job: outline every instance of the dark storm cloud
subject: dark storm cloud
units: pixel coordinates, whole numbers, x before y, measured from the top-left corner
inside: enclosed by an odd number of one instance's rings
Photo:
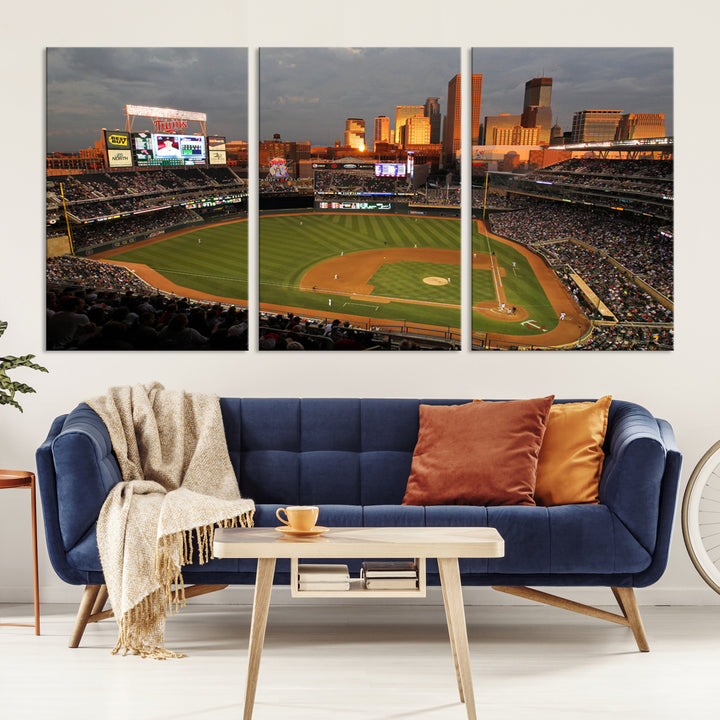
[[[396,105],[423,105],[427,97],[439,97],[443,114],[446,106],[448,81],[460,71],[460,51],[456,48],[260,48],[260,140],[266,140],[278,132],[284,140],[310,140],[312,144],[330,145],[336,138],[342,141],[346,118],[363,118],[366,123],[366,142],[371,143],[374,117],[384,114],[391,118],[390,127],[394,127]]]
[[[673,119],[673,54],[671,48],[474,48],[472,55],[472,73],[483,73],[482,117],[504,113],[521,114],[525,81],[544,75],[553,79],[552,96],[552,108],[563,130],[570,130],[574,113],[586,109],[620,110],[627,113],[665,113],[667,135],[672,135]]]
[[[51,48],[47,50],[47,151],[82,149],[91,145],[100,138],[101,127],[123,129],[125,125],[125,105],[130,104],[164,107],[207,113],[209,133],[224,135],[231,139],[247,140],[247,53],[246,49],[226,48]],[[152,129],[149,120],[136,119],[134,130]],[[194,131],[198,128],[194,125],[187,130]]]

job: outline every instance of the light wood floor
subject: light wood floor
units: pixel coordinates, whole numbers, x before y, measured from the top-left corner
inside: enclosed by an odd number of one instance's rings
[[[720,716],[720,607],[641,607],[651,649],[649,653],[639,653],[629,629],[542,606],[473,606],[466,609],[478,717],[507,720],[545,720],[597,718],[625,720],[697,720]],[[117,634],[114,620],[89,626],[79,649],[66,648],[76,609],[63,605],[42,606],[42,636],[36,637],[32,628],[0,627],[0,717],[9,720],[24,718],[131,720],[236,720],[241,717],[250,616],[249,606],[192,605],[168,621],[167,646],[189,654],[186,659],[161,661],[110,655]],[[364,603],[348,605],[271,605],[253,720],[347,720],[370,718],[378,720],[465,720],[464,706],[458,702],[457,686],[442,607]],[[32,606],[0,605],[0,622],[32,621]]]

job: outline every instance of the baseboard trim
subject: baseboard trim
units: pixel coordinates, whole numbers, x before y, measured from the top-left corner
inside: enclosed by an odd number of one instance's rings
[[[720,605],[720,596],[708,587],[666,587],[659,585],[635,590],[639,606],[709,606]],[[481,606],[528,605],[532,602],[494,591],[488,587],[463,587],[463,594],[466,606]],[[615,602],[610,588],[589,587],[545,588],[538,586],[538,589],[549,591],[579,602],[597,606],[611,605]],[[193,604],[220,605],[253,605],[253,588],[249,586],[232,586],[224,590],[187,601]],[[40,603],[79,604],[83,590],[83,586],[65,585],[54,585],[40,588]],[[288,604],[293,603],[318,604],[339,602],[335,599],[309,599],[291,598],[289,586],[278,586],[272,589],[272,604]],[[33,587],[6,587],[0,588],[0,603],[32,603]],[[430,605],[443,605],[440,587],[428,587],[427,597],[410,600],[387,600],[382,602]]]

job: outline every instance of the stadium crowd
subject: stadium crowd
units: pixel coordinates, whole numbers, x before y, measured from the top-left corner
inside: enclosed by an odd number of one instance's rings
[[[177,207],[146,214],[122,218],[109,222],[99,222],[75,226],[72,237],[75,250],[81,250],[91,248],[106,243],[120,240],[140,234],[165,231],[175,226],[201,221],[199,217],[193,212],[183,207]]]
[[[238,199],[247,195],[247,184],[228,167],[206,168],[184,168],[58,176],[50,176],[47,181],[47,236],[66,234],[65,222],[60,222],[58,214],[64,200],[76,248],[81,249],[149,231],[165,229],[175,224],[201,219],[186,207],[210,198],[221,200],[233,207]]]
[[[620,207],[625,210],[637,214],[649,215],[671,222],[673,214],[674,180],[672,160],[579,158],[564,161],[512,179],[512,189],[537,196],[556,197],[565,200],[579,200],[598,207],[615,208]]]
[[[619,324],[610,326],[595,326],[591,335],[578,349],[668,349],[673,345],[673,278],[674,256],[672,233],[666,226],[631,216],[592,207],[520,197],[513,200],[513,211],[489,214],[491,229],[499,235],[527,245],[545,257],[580,304],[585,306],[590,317],[596,320],[606,319],[580,290],[572,277],[573,273],[579,276],[613,314]],[[666,300],[661,301],[643,287],[638,281],[642,281]]]
[[[673,281],[674,251],[672,238],[664,226],[639,220],[601,209],[571,204],[539,201],[528,198],[518,198],[514,203],[515,210],[511,212],[493,213],[489,216],[493,231],[500,235],[538,249],[541,244],[543,252],[561,247],[557,244],[547,245],[569,238],[580,241],[596,250],[583,263],[584,267],[600,262],[603,254],[607,254],[668,299],[673,299]],[[571,251],[564,249],[565,256]]]
[[[126,269],[82,258],[66,256],[59,258],[49,258],[47,262],[47,295],[46,348],[52,350],[244,350],[248,347],[247,309],[162,295],[148,286]]]
[[[408,351],[431,350],[452,350],[459,349],[454,344],[437,341],[432,343],[398,335],[377,329],[369,330],[353,327],[350,322],[337,319],[323,321],[303,318],[293,313],[281,314],[261,313],[259,323],[259,350],[264,351],[303,350],[339,350],[346,351],[391,350]]]
[[[359,172],[355,173],[339,171],[317,170],[314,174],[314,191],[320,195],[350,195],[357,194],[361,195],[405,193],[412,193],[406,177],[390,177],[376,176],[372,173],[365,173]]]

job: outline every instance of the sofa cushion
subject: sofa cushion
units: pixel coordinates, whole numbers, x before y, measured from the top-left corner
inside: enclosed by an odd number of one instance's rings
[[[420,405],[420,427],[403,504],[416,505],[466,504],[475,505],[533,505],[538,457],[553,396],[528,400],[496,401],[449,406]]]
[[[606,396],[595,402],[562,403],[553,405],[550,410],[546,431],[538,460],[535,504],[547,506],[566,504],[599,502],[598,489],[605,455],[603,449],[611,400],[611,396]]]

